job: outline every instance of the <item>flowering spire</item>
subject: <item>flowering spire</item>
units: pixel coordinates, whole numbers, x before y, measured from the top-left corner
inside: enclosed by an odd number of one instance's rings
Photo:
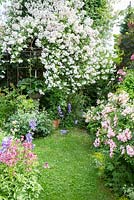
[[[68,113],[70,113],[72,108],[71,104],[69,102],[68,104]]]
[[[35,131],[36,129],[37,124],[35,119],[31,119],[29,122],[29,127],[30,125],[31,130]]]

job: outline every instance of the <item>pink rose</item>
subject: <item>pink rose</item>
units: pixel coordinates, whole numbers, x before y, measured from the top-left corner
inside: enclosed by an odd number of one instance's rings
[[[130,58],[131,61],[134,61],[134,54],[132,54]]]

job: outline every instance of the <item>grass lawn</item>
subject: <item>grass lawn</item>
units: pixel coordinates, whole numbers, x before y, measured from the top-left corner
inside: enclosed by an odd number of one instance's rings
[[[100,180],[97,174],[96,170],[92,161],[92,156],[91,141],[89,136],[83,131],[76,129],[72,129],[74,130],[69,131],[67,135],[61,135],[59,131],[52,135],[46,138],[41,139],[37,139],[33,142],[36,144],[36,153],[38,154],[40,163],[40,169],[41,183],[44,189],[39,199],[40,200],[114,200],[116,199],[109,190],[104,187],[104,183]],[[50,168],[47,169],[43,168],[43,164],[48,161]]]

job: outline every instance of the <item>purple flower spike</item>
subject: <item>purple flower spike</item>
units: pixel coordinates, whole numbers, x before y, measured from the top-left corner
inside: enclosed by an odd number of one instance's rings
[[[60,105],[58,107],[58,112],[59,114],[62,113]]]
[[[68,103],[68,113],[72,112],[71,111],[71,107],[72,108],[70,103]]]
[[[10,145],[12,138],[11,137],[7,137],[3,139],[2,144],[2,149],[0,149],[0,153],[1,152],[7,151],[6,150]]]
[[[36,128],[37,124],[35,119],[31,119],[29,123],[30,128],[34,131],[36,130]]]
[[[10,136],[9,138],[4,138],[2,142],[2,147],[8,147],[10,144],[11,140]]]
[[[29,143],[31,143],[33,139],[32,134],[31,133],[27,133],[26,136],[26,141]]]
[[[58,113],[61,118],[65,117],[64,116],[60,106],[59,104],[58,109]]]

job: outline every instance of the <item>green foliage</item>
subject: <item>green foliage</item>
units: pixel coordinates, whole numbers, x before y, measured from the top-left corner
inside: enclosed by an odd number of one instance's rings
[[[91,106],[95,106],[97,103],[98,98],[99,100],[103,100],[107,98],[107,94],[111,91],[112,93],[115,89],[115,75],[114,72],[112,76],[111,77],[110,75],[108,80],[103,80],[103,79],[99,82],[94,83],[96,84],[86,85],[86,86],[82,88],[83,95],[85,100],[85,106],[86,108]]]
[[[123,159],[118,155],[119,156],[115,155],[117,156],[113,158],[112,159],[107,156],[106,164],[105,166],[104,175],[106,183],[107,186],[111,188],[116,192],[121,195],[125,192],[124,191],[123,188],[126,183],[128,187],[129,186],[132,184],[133,184],[134,176],[134,171],[133,166],[124,159]]]
[[[37,119],[37,128],[35,132],[35,137],[44,137],[51,134],[53,130],[52,122],[50,118],[50,115],[46,112],[48,111],[43,110],[41,111],[36,115]]]
[[[84,4],[84,8],[87,12],[87,15],[91,17],[94,21],[93,25],[95,26],[93,27],[97,27],[99,28],[103,27],[103,30],[102,29],[103,34],[106,34],[107,31],[106,30],[110,30],[109,29],[111,25],[112,14],[111,13],[111,6],[109,1],[107,0],[84,0],[85,6]],[[103,31],[104,29],[105,31]]]
[[[39,95],[41,90],[42,92],[45,91],[44,82],[44,81],[34,78],[25,78],[18,82],[18,85],[17,85],[20,90],[23,94],[28,95],[31,97],[35,97],[33,95],[38,93]]]
[[[61,106],[61,110],[62,109],[64,117],[62,119],[60,125],[63,128],[67,128],[77,126],[82,127],[83,125],[83,117],[82,117],[84,108],[85,100],[85,96],[80,93],[73,93],[75,94],[70,94],[67,99],[66,101],[67,103],[67,107],[63,109],[62,108]],[[69,103],[71,106],[71,112],[69,112],[68,105]]]
[[[18,169],[14,172],[15,174],[16,175],[11,175],[11,170],[13,169],[10,169],[1,164],[0,167],[0,186],[1,184],[0,191],[0,199],[3,200],[23,200],[21,199],[27,200],[31,200],[38,199],[41,189],[41,187],[39,183],[38,182],[37,171],[33,170],[29,172],[25,171],[26,172],[19,171],[19,167],[15,169]]]
[[[6,89],[2,91],[0,91],[0,126],[2,126],[3,122],[7,120],[7,118],[11,116],[16,110],[17,108],[16,99],[19,94],[18,94],[17,90],[13,89],[13,91],[8,91],[10,90]]]
[[[132,21],[134,18],[134,14],[133,16],[134,9],[130,6],[132,5],[129,5],[126,10],[126,14],[123,22],[121,25],[121,27],[120,31],[122,35],[126,33],[127,32],[129,32],[129,22],[133,22]]]
[[[57,110],[59,105],[61,106],[63,110],[65,110],[67,106],[67,99],[68,95],[66,91],[64,90],[60,90],[55,88],[54,90],[50,90],[46,91],[45,95],[41,97],[40,102],[40,108],[41,108],[45,107],[46,109],[50,114],[52,119],[56,119],[60,116],[58,114],[58,110]]]
[[[119,66],[120,66],[121,63],[123,58],[123,54],[124,54],[123,50],[121,50],[119,46],[121,39],[121,35],[114,35],[114,48],[117,56],[116,57],[114,60],[114,61],[118,67]]]
[[[121,67],[134,68],[133,63],[130,59],[132,54],[133,54],[134,44],[134,14],[134,8],[133,8],[130,6],[129,6],[126,11],[126,15],[122,24],[121,25],[121,31],[120,29],[121,34],[118,41],[116,41],[116,48],[118,45],[118,49],[120,53],[121,51],[121,61],[120,63],[116,63]]]
[[[40,107],[45,107],[48,112],[53,120],[58,119],[60,119],[60,127],[68,128],[71,127],[75,126],[76,124],[80,126],[82,125],[82,120],[83,122],[82,116],[82,112],[83,114],[85,100],[84,95],[80,94],[82,93],[67,94],[65,91],[56,89],[58,90],[53,90],[46,92],[46,93],[40,100]],[[63,116],[60,116],[58,112],[58,106],[60,106]],[[68,104],[71,104],[71,112],[68,112]]]
[[[33,99],[29,99],[24,95],[19,95],[17,98],[17,110],[22,110],[26,112],[29,111],[33,110],[38,108],[39,104],[38,106],[38,101],[34,101]]]
[[[127,33],[121,36],[121,41],[119,45],[120,50],[123,52],[123,57],[121,65],[123,68],[123,66],[126,67],[130,68],[134,68],[133,63],[131,62],[134,62],[130,60],[131,56],[132,55],[134,51],[133,52],[134,46],[134,32],[127,32]]]
[[[38,199],[40,193],[42,189],[42,188],[38,181],[39,181],[38,177],[39,173],[37,169],[38,166],[37,157],[32,151],[32,143],[28,143],[24,141],[24,143],[23,144],[21,140],[12,140],[11,137],[5,145],[4,150],[1,150],[0,159],[1,160],[0,167],[0,186],[1,184],[0,191],[1,199],[8,200],[23,200],[21,199],[27,200],[31,200]]]
[[[52,131],[53,130],[52,123],[48,114],[45,110],[41,111],[37,110],[29,111],[26,112],[22,110],[18,110],[16,113],[10,116],[5,124],[4,129],[7,133],[7,134],[11,133],[10,134],[15,136],[17,137],[21,137],[21,135],[25,135],[29,130],[29,124],[30,120],[35,120],[37,124],[36,129],[34,132],[34,137],[43,137],[49,135]]]
[[[94,20],[94,24],[98,26],[98,25],[103,26],[106,21],[106,14],[108,11],[108,1],[106,0],[84,0],[85,5],[84,6],[85,9],[90,17]]]
[[[124,189],[124,193],[130,200],[134,200],[134,188],[133,184],[129,187],[128,188],[125,184],[123,188]]]
[[[118,85],[119,89],[119,90],[123,90],[127,92],[132,100],[134,97],[134,70],[129,70],[128,69],[127,74],[123,82],[122,82]]]

